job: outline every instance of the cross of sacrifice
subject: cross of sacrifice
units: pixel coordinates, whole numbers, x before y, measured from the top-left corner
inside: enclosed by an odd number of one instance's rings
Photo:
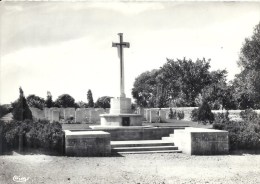
[[[117,47],[118,51],[118,55],[120,59],[120,97],[126,97],[125,93],[124,84],[124,63],[123,52],[123,48],[129,48],[130,46],[129,42],[123,42],[123,33],[118,33],[120,42],[118,43],[113,43],[112,41],[112,47]]]

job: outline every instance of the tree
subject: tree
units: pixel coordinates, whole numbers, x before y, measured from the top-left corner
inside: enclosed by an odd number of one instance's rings
[[[12,107],[8,104],[3,104],[5,105],[0,105],[0,118],[11,112]]]
[[[26,119],[32,119],[32,115],[31,110],[30,110],[26,100],[24,96],[24,94],[22,89],[20,86],[19,91],[20,94],[18,100],[16,100],[13,104],[12,102],[13,112],[12,110],[13,117],[15,120],[22,121]]]
[[[105,108],[103,109],[107,108],[110,108],[110,101],[111,97],[107,96],[103,96],[103,97],[98,98],[95,104],[95,108]]]
[[[240,54],[240,58],[238,62],[239,66],[240,66],[244,69],[255,70],[259,70],[260,68],[260,22],[255,26],[252,37],[250,38],[246,38],[244,43],[241,49]]]
[[[195,63],[190,59],[183,58],[182,60],[178,59],[175,61],[167,58],[167,63],[162,67],[162,71],[164,74],[164,79],[166,82],[165,86],[171,99],[176,99],[181,98],[183,101],[185,103],[180,105],[189,106],[195,106],[195,99],[204,87],[210,84],[210,71],[209,73],[210,63],[209,65],[210,60],[206,61],[205,58],[201,59],[197,59]]]
[[[82,101],[81,101],[77,102],[78,109],[79,108],[87,108],[88,106],[88,104]]]
[[[159,73],[159,70],[153,70],[150,72],[148,71],[143,73],[136,78],[134,84],[134,86],[132,90],[132,95],[136,100],[137,105],[143,107],[155,107],[156,101],[156,97],[158,89],[156,78]]]
[[[235,90],[235,96],[238,108],[243,110],[246,109],[250,108],[254,108],[256,107],[257,97],[257,93],[254,89],[254,87],[250,82],[248,79],[248,77],[242,77],[243,74],[241,73],[237,75],[233,82],[233,86]]]
[[[34,95],[29,95],[27,98],[27,102],[29,106],[29,107],[33,107],[41,109],[43,109],[45,104],[45,100],[42,98],[38,96]]]
[[[210,60],[206,61],[205,58],[201,59],[197,59],[195,63],[190,59],[182,58],[184,59],[171,60],[173,59],[167,59],[167,62],[158,70],[154,70],[150,72],[145,72],[140,75],[135,79],[134,86],[132,92],[133,98],[135,98],[138,105],[144,107],[166,107],[173,103],[175,107],[176,106],[196,106],[195,100],[198,95],[204,87],[211,84],[211,76],[209,71],[210,65]]]
[[[246,38],[244,43],[242,46],[238,63],[242,70],[240,74],[236,75],[236,77],[233,84],[236,92],[236,96],[238,105],[240,109],[253,108],[260,108],[260,22],[255,26],[253,34],[251,38]]]
[[[54,106],[54,102],[53,102],[51,93],[48,91],[47,92],[47,97],[45,102],[45,106],[48,108],[50,108]]]
[[[202,89],[202,91],[197,98],[197,106],[201,106],[202,100],[206,100],[208,102],[212,109],[218,109],[222,108],[229,109],[236,109],[236,105],[232,89],[233,91],[232,85],[228,84],[227,85],[226,79],[227,71],[225,70],[219,70],[215,71],[210,72],[210,84]]]
[[[88,106],[92,108],[93,106],[94,108],[94,103],[92,93],[90,89],[89,89],[87,93]]]
[[[75,99],[69,95],[67,94],[62,94],[64,95],[60,95],[55,102],[55,103],[57,106],[65,108],[70,107],[75,107]]]
[[[209,123],[212,124],[214,120],[214,115],[211,111],[211,110],[210,106],[206,100],[203,100],[202,104],[201,105],[198,109],[194,109],[191,114],[191,118],[193,121],[197,121],[201,123],[205,124]]]

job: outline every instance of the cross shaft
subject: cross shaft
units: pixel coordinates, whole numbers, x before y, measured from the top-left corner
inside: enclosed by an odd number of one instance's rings
[[[124,61],[123,52],[123,48],[129,48],[130,46],[129,42],[123,42],[123,33],[118,33],[119,37],[119,41],[121,42],[117,43],[112,43],[112,47],[117,47],[118,51],[118,53],[120,60],[120,97],[126,97],[125,93],[124,84]]]

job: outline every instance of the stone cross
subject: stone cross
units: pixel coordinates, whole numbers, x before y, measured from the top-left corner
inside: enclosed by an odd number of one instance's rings
[[[112,47],[117,47],[118,51],[118,53],[120,60],[120,97],[126,97],[124,89],[124,67],[123,48],[129,48],[130,46],[131,45],[127,42],[123,42],[123,33],[118,33],[120,41],[119,43],[112,43]]]

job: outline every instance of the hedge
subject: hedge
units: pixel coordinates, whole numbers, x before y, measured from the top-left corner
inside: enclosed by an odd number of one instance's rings
[[[18,149],[19,141],[19,136],[23,136],[23,146],[25,150],[37,149],[52,153],[53,152],[62,152],[62,143],[64,134],[63,133],[61,124],[57,122],[51,123],[45,120],[33,121],[31,120],[17,121],[14,120],[10,122],[0,122],[0,124],[2,127],[2,140],[5,153],[11,151]]]
[[[215,115],[215,119],[213,124],[213,128],[221,130],[227,130],[229,133],[229,139],[230,149],[233,150],[245,149],[250,150],[260,150],[260,117],[251,110],[248,110],[241,112],[241,118],[244,120],[240,121],[231,121],[228,117],[228,112],[224,114],[225,113],[219,113]]]

